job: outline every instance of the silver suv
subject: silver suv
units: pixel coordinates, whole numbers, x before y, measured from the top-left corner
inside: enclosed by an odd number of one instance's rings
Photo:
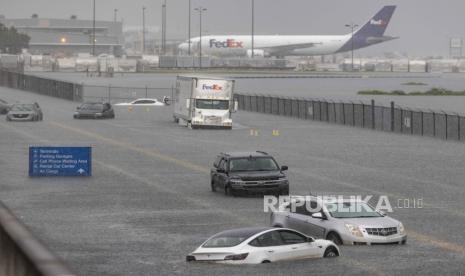
[[[292,197],[290,201],[284,204],[278,211],[271,214],[270,225],[276,227],[282,227],[294,229],[311,236],[332,240],[335,244],[362,245],[385,244],[405,244],[407,239],[404,227],[402,223],[376,210],[363,201],[345,199],[325,200],[319,197],[312,197]]]

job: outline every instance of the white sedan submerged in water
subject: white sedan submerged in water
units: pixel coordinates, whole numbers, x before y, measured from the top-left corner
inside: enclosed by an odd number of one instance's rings
[[[143,98],[137,99],[131,102],[125,103],[118,103],[113,105],[118,106],[163,106],[168,105],[169,101],[169,98],[165,97],[164,96],[163,102],[160,101],[156,99],[147,98]]]
[[[268,228],[243,228],[224,231],[217,234],[211,237],[193,252],[186,257],[186,261],[199,261],[214,262],[230,264],[255,264],[297,259],[329,257],[335,257],[339,256],[339,249],[332,241],[318,239],[316,240],[297,231],[285,228]]]

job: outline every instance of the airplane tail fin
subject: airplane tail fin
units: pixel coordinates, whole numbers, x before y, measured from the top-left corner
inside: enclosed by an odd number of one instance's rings
[[[384,6],[379,12],[366,23],[363,27],[356,31],[354,36],[365,37],[382,37],[397,6]]]

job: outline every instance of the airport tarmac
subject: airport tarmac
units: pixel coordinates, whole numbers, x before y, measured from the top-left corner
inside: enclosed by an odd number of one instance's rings
[[[44,113],[44,121],[10,123],[0,116],[0,197],[33,232],[69,264],[78,275],[294,275],[307,274],[382,275],[461,275],[465,259],[465,242],[463,238],[465,202],[463,161],[465,150],[462,143],[369,130],[239,111],[234,117],[234,130],[191,130],[173,123],[171,107],[133,109],[117,108],[115,120],[72,120],[72,114],[78,103],[0,87],[0,97],[8,101],[40,102]],[[289,165],[291,194],[387,195],[394,208],[393,217],[403,221],[409,235],[408,244],[404,246],[342,246],[342,257],[334,259],[316,259],[251,266],[235,266],[185,263],[185,256],[210,236],[222,230],[238,227],[268,225],[270,215],[263,212],[263,200],[259,197],[234,198],[211,192],[209,185],[209,169],[217,152],[239,150],[262,150],[272,153],[282,165]],[[28,149],[29,145],[91,145],[93,149],[93,176],[88,178],[28,178]],[[403,208],[402,202],[423,199],[423,208]],[[272,136],[273,130],[279,130],[279,136]]]
[[[375,89],[387,91],[402,90],[407,92],[420,91],[425,91],[432,88],[443,88],[458,91],[465,91],[465,74],[406,73],[371,73],[363,72],[351,74],[331,73],[277,73],[250,73],[246,74],[242,73],[217,73],[218,76],[226,76],[236,79],[236,92],[247,94],[258,94],[291,97],[313,98],[347,102],[354,101],[361,101],[369,103],[373,98],[377,105],[389,106],[391,101],[403,107],[418,109],[432,110],[441,112],[465,114],[465,96],[373,96],[357,95],[358,91]],[[118,87],[138,87],[143,90],[145,86],[156,88],[166,88],[175,87],[175,80],[177,75],[187,73],[167,73],[145,74],[137,73],[115,74],[115,78],[89,77],[82,73],[33,73],[44,77],[69,81],[86,84],[85,95],[107,95],[107,86]],[[423,83],[425,85],[404,85],[409,82]],[[91,86],[105,86],[101,89]],[[164,94],[159,89],[160,95]]]

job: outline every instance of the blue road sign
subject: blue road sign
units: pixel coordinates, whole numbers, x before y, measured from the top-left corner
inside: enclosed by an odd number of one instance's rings
[[[33,177],[38,176],[91,176],[92,172],[91,155],[92,150],[91,147],[29,147],[29,176]]]

